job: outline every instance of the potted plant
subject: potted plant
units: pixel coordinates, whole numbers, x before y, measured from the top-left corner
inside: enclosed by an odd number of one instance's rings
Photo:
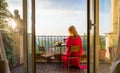
[[[110,58],[111,62],[112,62],[115,56],[116,52],[117,44],[117,39],[116,41],[117,35],[114,33],[110,33],[110,45],[109,50]]]
[[[99,60],[105,60],[105,55],[106,51],[105,46],[105,38],[104,37],[100,37],[99,41],[100,43],[99,42],[100,46],[99,56]]]

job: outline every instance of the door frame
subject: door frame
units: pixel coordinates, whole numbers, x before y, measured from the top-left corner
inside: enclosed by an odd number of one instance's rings
[[[94,30],[95,35],[94,40],[95,38],[94,49],[95,47],[94,52],[94,58],[93,58],[95,63],[94,66],[94,73],[98,73],[99,69],[99,45],[98,47],[99,43],[99,0],[94,0],[95,2],[95,7],[94,5],[95,11],[94,15],[95,14],[94,20],[95,20],[94,24],[95,22],[95,32]],[[24,30],[24,38],[23,42],[24,50],[24,73],[28,73],[28,47],[27,43],[28,45],[27,40],[27,0],[23,0],[23,16]],[[33,50],[32,57],[32,73],[36,73],[36,71],[35,66],[36,68],[35,61],[35,0],[30,0],[32,1],[31,5],[32,3],[32,29],[31,27],[32,31],[32,45],[31,43],[32,47],[32,52]],[[88,52],[87,50],[88,55],[87,60],[87,64],[88,68],[87,69],[87,73],[90,73],[90,60],[91,60],[89,56],[90,56],[90,7],[91,3],[90,5],[90,0],[87,0],[87,48]]]
[[[87,72],[89,73],[93,72],[91,73],[99,73],[99,0],[87,0],[87,51],[88,49],[87,54],[88,58],[87,59],[87,65],[88,67]],[[90,41],[91,37],[90,39],[91,32],[90,32],[92,25],[94,27],[93,31],[94,29],[94,37],[93,35],[94,41],[92,39],[93,43],[93,48],[92,46],[93,50],[93,56],[92,57],[93,59],[91,59],[91,52],[90,54],[91,48],[90,50],[91,46],[90,43],[91,45],[91,39]],[[93,4],[94,11],[92,12],[94,12],[93,15],[94,13],[93,18],[93,22],[94,20],[93,25],[90,20],[91,20],[91,15],[92,11],[91,6]],[[93,64],[92,65],[91,62],[93,60]],[[92,70],[91,66],[91,64],[93,68]],[[92,1],[95,3],[90,2]]]
[[[23,36],[23,43],[24,55],[24,59],[23,63],[25,63],[23,65],[24,69],[24,73],[29,73],[28,69],[29,71],[28,67],[29,69],[28,64],[29,66],[28,57],[28,48],[29,50],[28,45],[28,35],[27,31],[28,27],[27,29],[28,25],[28,23],[27,18],[28,20],[27,16],[28,18],[28,0],[22,0],[23,4],[23,20],[24,26],[23,24],[24,29]],[[30,73],[36,73],[35,67],[36,69],[35,60],[35,0],[31,0],[31,5],[32,9],[31,7],[32,11],[32,29],[31,27],[32,31],[32,37],[31,41],[32,39],[32,45],[31,43],[32,47],[32,72]]]
[[[28,50],[27,37],[27,0],[22,0],[23,4],[23,25],[24,23],[23,28],[24,28],[23,31],[24,29],[23,34],[23,53],[24,51],[23,55],[24,59],[23,60],[23,65],[24,73],[28,73]]]
[[[95,68],[94,66],[95,70],[95,73],[99,73],[99,0],[95,0],[95,7],[94,5],[95,9],[95,38],[94,36],[95,40]]]
[[[32,6],[32,53],[33,51],[32,56],[32,73],[36,73],[36,68],[35,57],[36,59],[35,54],[35,47],[36,43],[35,32],[35,0],[32,0],[31,4]]]

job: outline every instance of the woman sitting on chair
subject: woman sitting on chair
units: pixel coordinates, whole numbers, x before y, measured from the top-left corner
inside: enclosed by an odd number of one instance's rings
[[[66,44],[66,50],[64,54],[62,55],[62,59],[64,66],[64,68],[67,68],[68,64],[68,57],[71,56],[81,56],[82,54],[82,41],[80,36],[77,32],[76,28],[72,25],[72,27],[71,25],[68,29],[69,34],[70,34],[68,38],[65,40]],[[74,59],[70,59],[70,65],[75,66],[73,67],[78,67],[79,69],[80,65],[80,58],[72,58]],[[78,52],[74,52],[70,54],[70,47],[73,46],[80,46],[80,50]]]

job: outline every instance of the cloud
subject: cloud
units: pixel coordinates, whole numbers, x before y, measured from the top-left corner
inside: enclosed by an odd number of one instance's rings
[[[86,11],[74,10],[76,11],[68,10],[62,10],[48,9],[44,9],[42,10],[37,10],[36,13],[36,30],[37,32],[35,33],[40,34],[45,34],[47,31],[47,34],[54,34],[52,33],[56,34],[54,33],[58,34],[57,32],[59,32],[59,35],[62,34],[66,34],[67,32],[67,28],[72,24],[74,24],[77,28],[79,32],[79,33],[83,33],[84,31],[84,34],[87,30],[87,20],[86,22],[87,18],[87,14]]]
[[[48,9],[56,9],[69,10],[83,10],[87,8],[87,0],[74,0],[76,1],[72,0],[36,0],[36,7],[39,7],[41,10],[41,8]]]

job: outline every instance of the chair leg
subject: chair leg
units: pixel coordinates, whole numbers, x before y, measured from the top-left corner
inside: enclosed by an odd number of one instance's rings
[[[51,57],[48,57],[47,60],[47,62],[51,62]]]
[[[67,69],[68,73],[69,73],[69,63]]]
[[[70,73],[70,69],[69,60],[68,61],[68,65],[67,69],[68,73]]]

